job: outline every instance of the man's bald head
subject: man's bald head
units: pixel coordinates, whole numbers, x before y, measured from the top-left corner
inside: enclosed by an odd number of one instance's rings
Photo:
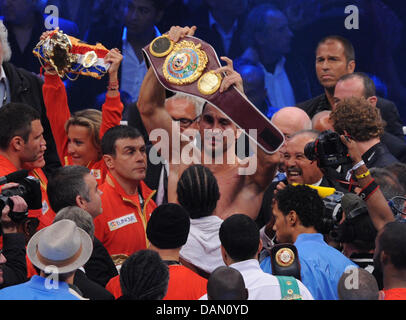
[[[319,112],[313,116],[312,121],[312,129],[321,132],[328,130],[330,130],[334,131],[334,129],[331,121],[330,120],[330,115],[331,111],[329,110],[325,110],[320,112]]]
[[[207,285],[207,294],[208,300],[248,300],[248,290],[246,289],[244,279],[239,271],[231,267],[222,266],[215,269],[211,274],[208,280]]]
[[[284,107],[278,111],[274,114],[271,120],[274,125],[288,138],[296,132],[306,130],[312,130],[312,123],[310,118],[305,111],[297,107]]]

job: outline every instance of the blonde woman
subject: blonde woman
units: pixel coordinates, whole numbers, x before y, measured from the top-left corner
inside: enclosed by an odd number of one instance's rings
[[[61,79],[49,65],[45,67],[45,82],[43,86],[43,95],[48,117],[57,147],[58,154],[61,161],[62,165],[80,165],[89,168],[97,180],[99,185],[103,183],[107,169],[102,158],[100,142],[103,135],[109,128],[119,125],[122,117],[123,105],[120,98],[118,79],[118,70],[123,57],[118,49],[111,49],[104,59],[106,63],[110,63],[111,65],[108,71],[109,77],[109,84],[107,88],[106,100],[102,107],[102,111],[91,109],[87,109],[79,111],[72,115],[70,114],[65,87]],[[86,94],[86,88],[83,88],[83,94]]]

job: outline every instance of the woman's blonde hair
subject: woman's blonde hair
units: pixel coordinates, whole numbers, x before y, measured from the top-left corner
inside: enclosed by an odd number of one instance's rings
[[[84,109],[76,112],[69,118],[65,124],[65,131],[67,135],[69,127],[73,125],[82,126],[88,128],[91,139],[95,147],[99,152],[101,157],[101,150],[100,129],[102,121],[102,112],[98,110],[94,109]]]

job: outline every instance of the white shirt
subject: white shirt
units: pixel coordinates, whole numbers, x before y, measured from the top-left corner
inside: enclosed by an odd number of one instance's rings
[[[215,24],[217,30],[219,33],[223,41],[223,44],[226,55],[229,53],[230,48],[233,36],[236,30],[238,25],[237,20],[235,20],[233,25],[230,31],[229,32],[225,32],[221,26],[217,22],[211,13],[210,11],[209,14],[209,24],[211,29]]]
[[[225,266],[222,256],[220,247],[219,230],[223,220],[217,216],[213,215],[196,219],[191,219],[190,229],[187,241],[180,251],[180,255],[183,259],[205,271],[210,273],[220,266]]]
[[[243,277],[245,285],[249,292],[248,300],[281,300],[281,292],[278,279],[274,276],[263,271],[260,267],[258,260],[254,259],[250,259],[229,265],[239,271]],[[301,296],[303,300],[314,300],[311,294],[301,281],[297,280]],[[207,295],[201,298],[201,300],[207,300]]]
[[[123,56],[121,78],[120,86],[122,91],[124,91],[131,95],[131,102],[134,102],[138,100],[138,98],[142,82],[147,72],[147,68],[144,59],[140,62],[131,45],[127,40],[127,28],[124,28],[123,37]],[[161,35],[158,29],[155,26],[156,36],[157,37]]]
[[[0,76],[0,108],[7,103],[10,102],[10,90],[7,78],[3,67],[1,65]]]
[[[259,65],[263,70],[265,74],[265,83],[267,94],[272,106],[279,108],[282,108],[288,106],[295,106],[296,104],[294,93],[288,77],[285,70],[284,66],[286,61],[286,57],[282,57],[280,61],[276,64],[275,68],[274,73],[267,71],[265,67],[260,63]]]

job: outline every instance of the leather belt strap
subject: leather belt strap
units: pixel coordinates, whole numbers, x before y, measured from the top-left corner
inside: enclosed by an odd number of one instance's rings
[[[284,142],[284,136],[270,121],[267,117],[260,112],[235,86],[230,87],[227,91],[220,93],[218,89],[215,93],[203,94],[198,87],[198,79],[191,83],[181,84],[175,84],[167,79],[164,74],[164,67],[167,56],[171,54],[172,47],[161,54],[151,54],[150,44],[143,49],[147,64],[151,65],[157,78],[164,88],[173,92],[181,92],[202,98],[222,112],[239,128],[243,130],[245,134],[261,148],[266,153],[271,154],[275,152],[281,147]],[[183,40],[190,41],[197,45],[206,53],[208,60],[205,68],[202,73],[203,75],[210,71],[218,69],[221,65],[216,53],[212,46],[196,37],[186,36]],[[257,129],[256,135],[248,131],[251,129]],[[164,40],[168,45],[168,39]],[[154,45],[155,40],[150,43]]]

